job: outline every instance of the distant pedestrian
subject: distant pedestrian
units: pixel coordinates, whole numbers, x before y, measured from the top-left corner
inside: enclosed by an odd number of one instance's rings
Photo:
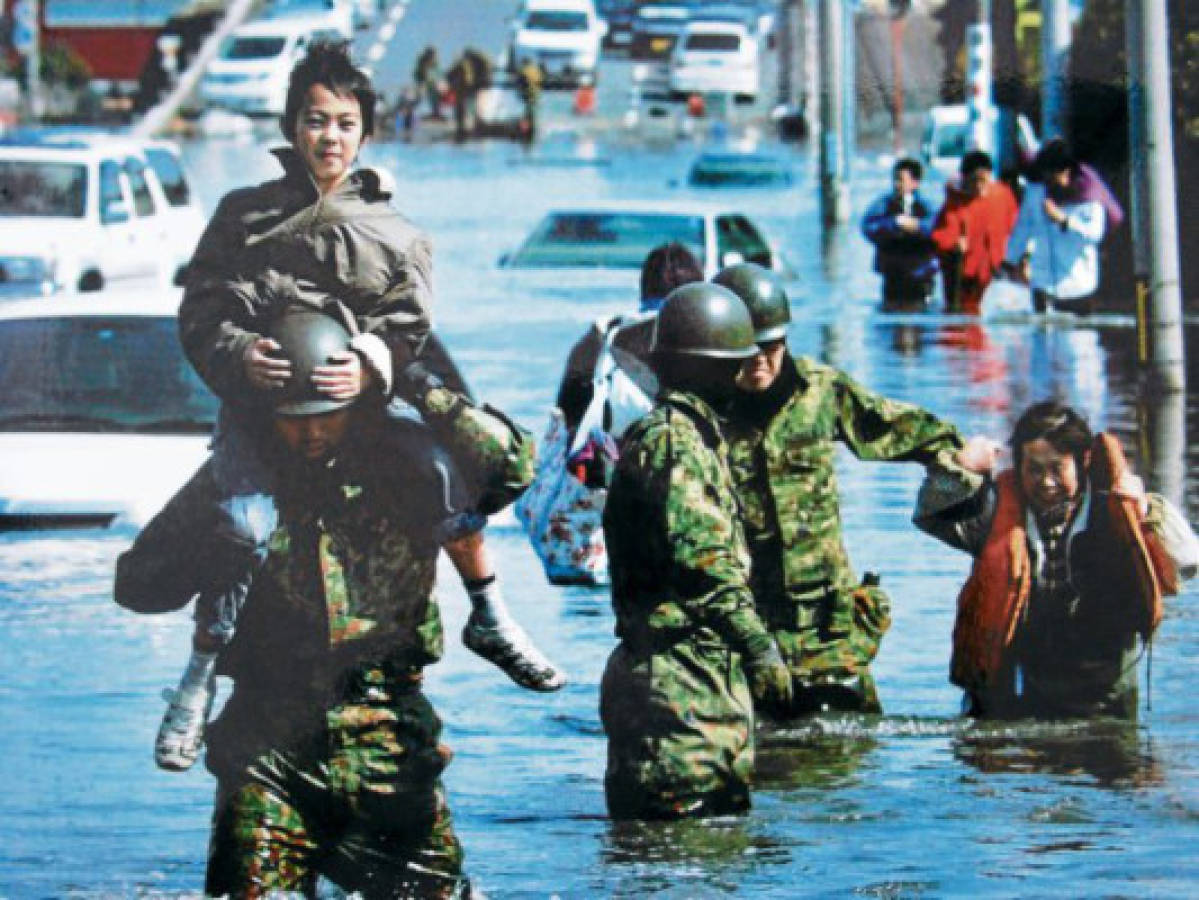
[[[540,66],[530,58],[525,58],[520,64],[517,74],[517,87],[519,95],[526,107],[522,124],[522,134],[525,142],[531,144],[537,140],[539,106],[543,80],[543,76]]]
[[[1014,468],[995,474],[995,442],[975,438],[958,454],[958,464],[974,473],[974,485],[957,478],[948,483],[933,470],[921,489],[914,520],[921,529],[974,557],[973,569],[958,599],[950,678],[966,692],[967,711],[975,716],[1068,718],[1100,715],[1135,718],[1137,699],[1136,663],[1142,648],[1152,637],[1162,614],[1163,595],[1176,593],[1180,579],[1193,577],[1199,564],[1199,543],[1186,519],[1164,497],[1146,492],[1140,478],[1132,472],[1114,435],[1094,435],[1077,411],[1051,400],[1031,405],[1017,420],[1010,439]]]
[[[484,53],[474,48],[468,47],[462,53],[447,72],[447,82],[453,95],[453,109],[455,129],[455,140],[461,142],[475,135],[477,127],[477,98],[480,91],[491,84],[491,63]]]
[[[1017,218],[1018,206],[1014,194],[1004,182],[994,179],[992,158],[984,151],[975,150],[964,154],[960,166],[960,184],[947,186],[945,203],[939,212],[931,236],[939,254],[945,289],[945,303],[948,310],[976,314],[980,313],[982,296],[1005,257],[1008,239]]]
[[[413,138],[415,132],[417,111],[420,100],[419,87],[410,83],[403,88],[395,110],[396,130],[406,142]]]
[[[875,247],[874,270],[882,276],[883,304],[885,308],[924,307],[930,298],[938,265],[931,234],[936,211],[920,190],[923,168],[916,159],[902,158],[894,166],[892,172],[893,189],[877,198],[866,211],[862,223],[862,233]]]
[[[1054,139],[1045,144],[1036,157],[1034,168],[1038,181],[1027,187],[1016,224],[1009,242],[1006,258],[1022,280],[1030,285],[1036,312],[1055,310],[1085,314],[1092,310],[1093,296],[1099,285],[1099,261],[1098,246],[1106,231],[1106,212],[1103,198],[1106,188],[1094,173],[1085,171],[1062,139]]]
[[[418,56],[413,72],[413,80],[424,93],[427,100],[429,111],[429,117],[436,120],[442,119],[441,104],[442,77],[440,63],[437,51],[432,45],[427,45]]]

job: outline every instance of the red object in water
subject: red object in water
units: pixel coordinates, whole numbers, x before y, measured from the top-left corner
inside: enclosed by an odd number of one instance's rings
[[[573,111],[575,115],[592,115],[595,111],[596,103],[595,88],[591,85],[581,85],[577,90],[574,97]]]
[[[698,93],[693,93],[688,97],[687,104],[687,111],[688,115],[697,118],[704,116],[705,112],[705,104],[703,96]]]

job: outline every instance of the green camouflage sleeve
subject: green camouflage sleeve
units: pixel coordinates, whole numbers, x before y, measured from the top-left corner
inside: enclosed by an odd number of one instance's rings
[[[734,649],[752,658],[766,652],[773,642],[754,609],[749,583],[749,558],[736,520],[732,491],[716,454],[706,446],[698,433],[688,424],[670,429],[670,443],[654,468],[664,475],[663,496],[664,523],[671,560],[675,590],[695,618],[725,638]]]
[[[957,468],[952,457],[963,443],[957,429],[926,410],[912,404],[887,398],[867,389],[848,376],[840,373],[836,385],[840,437],[859,459],[871,461],[913,461],[927,466],[936,464],[949,471]]]
[[[488,516],[513,502],[532,482],[536,466],[536,443],[532,434],[489,405],[477,405],[464,396],[444,387],[432,389],[419,401],[418,408],[426,422],[432,427],[456,461],[478,487],[478,509]]]

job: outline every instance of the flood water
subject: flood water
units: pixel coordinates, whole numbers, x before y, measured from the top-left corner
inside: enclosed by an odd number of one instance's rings
[[[571,683],[556,696],[524,693],[463,648],[455,635],[466,618],[466,598],[447,567],[440,588],[449,636],[446,658],[428,672],[427,686],[457,757],[444,776],[472,878],[489,897],[1194,896],[1199,880],[1199,713],[1189,697],[1199,649],[1196,589],[1171,600],[1152,653],[1152,702],[1133,729],[1053,725],[974,729],[956,717],[959,695],[946,681],[954,600],[969,560],[915,531],[908,522],[922,470],[912,465],[859,464],[846,454],[839,469],[847,541],[856,569],[879,571],[894,603],[894,623],[875,666],[886,716],[818,719],[762,737],[754,810],[743,818],[675,824],[613,825],[605,817],[602,789],[605,745],[597,714],[598,683],[614,639],[608,598],[604,590],[551,587],[510,517],[488,532],[511,606],[544,649],[570,671]],[[213,780],[201,767],[180,776],[155,769],[150,751],[162,708],[157,693],[179,676],[191,632],[186,613],[142,618],[117,608],[109,598],[112,561],[131,535],[64,532],[0,536],[0,897],[196,895],[202,886]],[[1053,395],[1074,404],[1097,426],[1117,431],[1146,479],[1197,513],[1196,458],[1183,423],[1196,420],[1193,400],[1138,408],[1131,318],[1107,317],[1097,323],[989,322],[931,314],[896,317],[879,313],[866,245],[855,230],[822,242],[810,161],[800,156],[801,182],[785,195],[721,194],[765,222],[796,269],[791,347],[845,369],[883,394],[923,404],[970,432],[1005,439],[1017,414],[1033,400]],[[608,198],[696,198],[667,184],[681,173],[690,150],[596,150],[586,165],[565,146],[535,162],[506,145],[460,148],[374,147],[371,158],[400,174],[399,205],[436,238],[438,325],[479,394],[541,435],[567,349],[593,317],[635,306],[636,273],[566,276],[498,270],[494,264],[550,205]],[[209,207],[227,187],[273,174],[266,154],[249,144],[188,148]],[[863,156],[854,187],[857,212],[886,182],[885,164]]]

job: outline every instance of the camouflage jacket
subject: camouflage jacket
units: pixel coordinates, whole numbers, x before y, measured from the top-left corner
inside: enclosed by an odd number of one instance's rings
[[[741,508],[742,521],[753,559],[755,592],[760,601],[783,592],[801,595],[830,585],[839,589],[854,582],[842,536],[838,493],[834,468],[835,441],[844,443],[858,459],[951,464],[950,457],[962,444],[957,430],[925,410],[872,393],[838,370],[805,357],[787,358],[781,375],[765,394],[739,396],[728,430],[730,467]]]
[[[441,658],[445,638],[433,589],[438,548],[431,535],[441,512],[413,500],[427,493],[427,486],[413,483],[412,469],[387,458],[386,426],[363,423],[332,462],[316,466],[297,462],[283,471],[278,496],[281,523],[268,541],[266,562],[255,578],[233,641],[220,658],[221,671],[233,677],[236,687],[218,732],[218,770],[261,753],[267,747],[291,746],[322,733],[330,710],[357,697],[402,692],[418,677],[420,668]],[[422,411],[448,439],[472,442],[489,466],[493,491],[516,490],[532,478],[531,439],[443,388],[437,388]]]
[[[181,342],[189,359],[210,388],[223,399],[241,402],[255,394],[245,375],[242,360],[246,349],[264,330],[263,318],[272,313],[262,292],[249,288],[269,272],[312,284],[316,291],[334,297],[350,311],[361,331],[378,336],[390,349],[401,339],[419,351],[429,331],[432,300],[432,248],[428,237],[391,207],[391,177],[376,169],[358,169],[329,195],[321,196],[298,155],[288,148],[275,151],[286,173],[279,179],[230,192],[221,201],[203,235],[188,268],[187,281],[178,316]]]
[[[715,640],[752,658],[770,648],[771,640],[755,611],[748,583],[749,559],[740,527],[718,420],[712,408],[694,394],[666,391],[653,411],[630,428],[623,441],[621,456],[609,490],[603,524],[609,555],[617,634],[635,654],[650,653],[684,640]]]

